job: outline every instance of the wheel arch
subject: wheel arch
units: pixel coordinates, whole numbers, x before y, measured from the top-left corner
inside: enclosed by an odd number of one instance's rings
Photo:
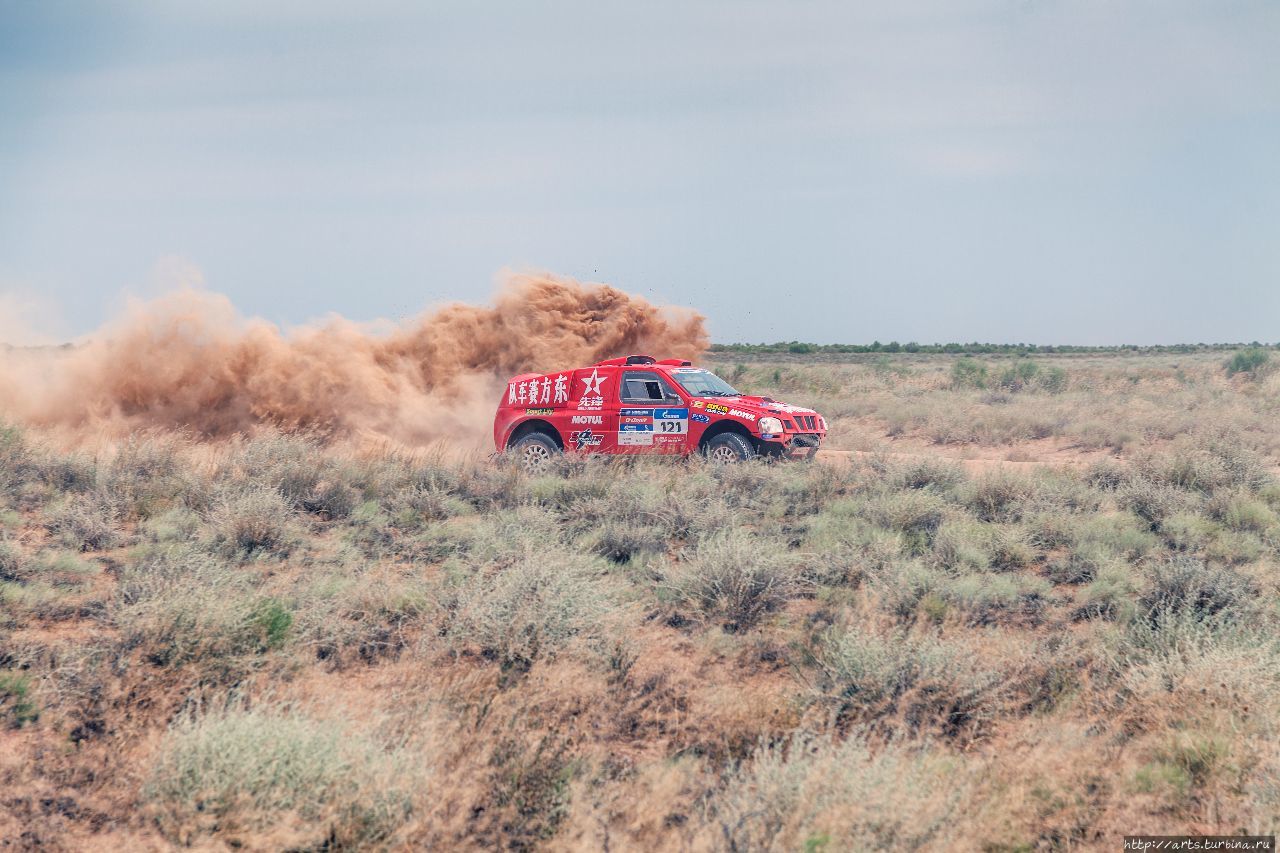
[[[548,421],[538,418],[530,418],[517,424],[510,433],[505,444],[505,448],[509,449],[522,438],[531,433],[543,433],[553,440],[562,452],[565,447],[564,442],[558,430]]]
[[[753,448],[757,447],[757,443],[748,429],[738,421],[727,419],[722,419],[711,425],[705,430],[699,440],[698,449],[705,450],[707,443],[719,435],[729,432],[739,434],[749,442]]]

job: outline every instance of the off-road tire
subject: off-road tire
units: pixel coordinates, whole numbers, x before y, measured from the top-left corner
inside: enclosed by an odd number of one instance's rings
[[[519,466],[528,472],[535,472],[545,469],[555,457],[562,453],[561,449],[551,437],[542,432],[530,432],[510,446],[509,452]]]
[[[723,464],[748,461],[757,455],[755,450],[750,441],[737,433],[726,432],[718,435],[707,441],[703,448],[703,452],[709,460]]]

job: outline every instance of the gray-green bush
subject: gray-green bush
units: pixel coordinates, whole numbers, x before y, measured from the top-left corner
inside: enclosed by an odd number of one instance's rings
[[[387,843],[411,813],[426,775],[417,758],[397,749],[390,749],[350,723],[314,717],[282,707],[251,708],[234,706],[226,710],[180,717],[159,745],[142,792],[166,838],[182,845],[203,844],[212,835],[257,846],[268,839],[268,846],[295,849],[303,848],[360,849]]]
[[[797,567],[795,557],[778,543],[743,531],[729,531],[717,537],[703,540],[692,554],[672,567],[665,579],[665,586],[677,604],[687,606],[716,620],[728,630],[741,631],[751,627],[763,616],[803,590],[806,584]]]

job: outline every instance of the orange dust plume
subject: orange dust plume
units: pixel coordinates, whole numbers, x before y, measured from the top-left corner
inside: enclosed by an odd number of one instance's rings
[[[572,368],[633,351],[693,359],[705,350],[708,340],[703,317],[686,309],[659,307],[614,288],[550,275],[511,275],[491,306],[448,305],[382,335],[340,318],[286,333],[266,321],[242,318],[226,297],[188,289],[138,306],[76,348],[0,351],[0,419],[101,435],[153,428],[183,428],[211,437],[250,432],[259,426],[317,431],[333,436],[371,435],[406,444],[456,440],[482,442],[491,425],[493,410],[507,378],[517,373]]]

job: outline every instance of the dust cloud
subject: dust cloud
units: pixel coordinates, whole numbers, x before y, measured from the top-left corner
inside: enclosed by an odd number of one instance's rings
[[[0,351],[0,419],[97,438],[153,429],[184,429],[206,438],[251,433],[260,427],[303,430],[331,437],[376,438],[407,445],[462,441],[480,445],[490,433],[494,409],[507,379],[514,374],[573,368],[618,355],[641,352],[661,357],[696,358],[709,343],[703,317],[688,309],[661,307],[612,287],[544,274],[509,276],[490,306],[451,304],[381,333],[338,317],[287,333],[271,323],[243,317],[225,296],[187,289],[136,306],[74,348]]]

